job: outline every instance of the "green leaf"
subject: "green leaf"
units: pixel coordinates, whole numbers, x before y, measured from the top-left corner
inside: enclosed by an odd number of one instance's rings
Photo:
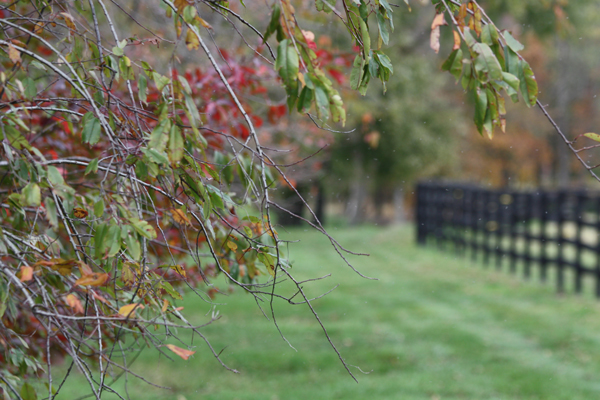
[[[101,131],[101,127],[100,120],[93,115],[90,111],[83,116],[83,122],[82,139],[84,143],[89,143],[90,145],[94,145],[99,142],[100,138]]]
[[[309,111],[310,107],[314,98],[314,91],[309,88],[306,85],[302,90],[299,97],[297,107],[298,112],[304,113]]]
[[[194,20],[197,14],[197,9],[193,6],[189,5],[184,8],[184,9],[182,14],[183,18],[186,23],[191,24]]]
[[[378,24],[379,32],[381,39],[386,46],[389,42],[389,34],[388,27],[384,18],[383,14],[378,11],[377,10],[376,15],[376,16]]]
[[[149,160],[154,162],[158,164],[162,164],[167,165],[169,164],[168,156],[163,152],[165,151],[158,151],[154,149],[142,149],[142,152],[147,156]]]
[[[95,258],[99,259],[103,258],[106,248],[105,241],[108,231],[108,225],[104,224],[99,224],[96,228],[95,235],[94,233]]]
[[[519,79],[515,76],[512,74],[505,72],[503,72],[503,81],[507,83],[509,88],[505,88],[508,94],[511,98],[514,103],[518,102],[518,94],[520,83]]]
[[[181,131],[176,125],[172,125],[171,130],[169,136],[169,149],[168,156],[171,163],[176,163],[180,161],[183,156],[184,148],[184,143]]]
[[[22,82],[24,87],[25,97],[28,99],[34,99],[37,94],[37,89],[35,83],[33,79],[29,77],[26,77]]]
[[[101,198],[96,202],[94,204],[94,214],[96,218],[100,218],[104,214],[105,206],[104,200],[105,199]]]
[[[471,33],[471,31],[469,28],[465,28],[463,34],[464,39],[469,48],[471,48],[477,44],[478,43]]]
[[[275,67],[283,81],[287,89],[291,89],[295,84],[297,88],[297,77],[299,70],[299,59],[294,47],[290,44],[288,39],[285,39],[279,44],[277,52],[277,59],[275,63]]]
[[[271,18],[269,24],[265,33],[264,36],[263,42],[266,42],[271,35],[271,34],[275,33],[280,25],[280,21],[281,9],[278,2],[275,2],[271,16]]]
[[[197,107],[192,96],[190,95],[186,95],[185,98],[185,102],[186,108],[188,112],[188,117],[192,126],[192,127],[196,127],[200,126],[202,121],[201,120],[199,112]]]
[[[483,82],[487,82],[490,79],[495,80],[502,79],[502,67],[491,49],[486,43],[478,43],[473,46],[473,50],[479,55],[475,59],[474,65],[477,73],[480,78]],[[481,74],[486,74],[489,79],[485,81],[481,79]]]
[[[40,187],[36,184],[30,183],[24,187],[22,192],[25,203],[26,206],[39,207],[41,203],[41,196]]]
[[[142,236],[148,239],[156,239],[157,235],[155,229],[146,221],[135,218],[131,218],[130,221],[134,229]]]
[[[21,398],[24,400],[37,400],[37,394],[33,386],[27,382],[25,382],[21,388],[20,393]]]
[[[524,49],[524,46],[511,35],[508,31],[504,31],[503,34],[505,40],[508,47],[516,53]]]
[[[461,75],[463,67],[462,60],[462,53],[463,55],[461,48],[453,51],[447,59],[442,66],[442,70],[451,72],[450,73],[456,78],[457,82]]]
[[[43,64],[36,60],[34,60],[30,62],[30,64],[31,66],[41,70],[45,71],[47,70],[46,68]]]
[[[16,128],[9,124],[4,124],[4,128],[9,144],[17,150],[21,150],[23,148],[31,150],[31,146],[27,140]]]
[[[148,143],[148,148],[161,152],[165,150],[168,139],[168,135],[166,133],[171,127],[171,121],[168,119],[163,119],[159,124],[155,126],[150,136],[150,139]]]
[[[359,18],[360,31],[363,44],[363,50],[364,58],[367,59],[369,58],[370,54],[371,45],[371,41],[367,24],[365,22],[362,18]]]
[[[325,120],[329,119],[329,100],[327,94],[327,92],[320,82],[319,83],[313,82],[315,85],[315,100],[318,119]]]
[[[58,227],[58,219],[56,206],[53,198],[51,197],[47,197],[44,199],[44,203],[46,211],[46,217],[49,223],[52,227]]]
[[[0,318],[2,318],[6,310],[7,306],[7,302],[9,295],[9,286],[6,281],[2,278],[0,278]],[[0,240],[2,240],[2,238],[0,235]]]
[[[120,230],[119,226],[115,225],[111,225],[106,236],[105,245],[105,249],[109,249],[107,255],[110,257],[114,257],[119,251],[121,247],[120,236]]]
[[[99,161],[98,158],[94,158],[96,159],[91,160],[85,170],[84,175],[85,176],[92,172],[95,173],[97,173],[98,169],[98,165]]]
[[[393,73],[393,65],[389,57],[385,54],[378,51],[376,51],[375,54],[377,57],[379,61],[380,66],[381,66],[390,71],[390,73]]]
[[[122,56],[124,53],[123,49],[117,46],[116,46],[112,48],[112,51],[115,56]]]
[[[179,292],[174,289],[170,283],[164,280],[160,281],[158,287],[166,291],[169,295],[175,299],[177,299],[182,300],[183,298]]]
[[[63,176],[61,174],[56,167],[52,166],[48,166],[47,171],[47,177],[50,183],[54,186],[64,185],[65,183]]]
[[[491,24],[487,24],[489,25],[485,25],[482,29],[481,36],[481,41],[491,47],[498,43],[499,38],[498,33],[495,27],[494,28]]]
[[[369,61],[368,67],[371,77],[375,78],[378,76],[379,66],[378,60],[371,54]]]
[[[125,238],[126,248],[133,260],[139,260],[141,257],[141,247],[139,242],[135,236],[131,235],[130,235]]]
[[[478,88],[476,92],[476,101],[475,114],[474,121],[477,127],[480,134],[481,134],[486,115],[488,100],[487,95],[485,91]]]
[[[536,104],[538,93],[538,85],[536,79],[532,70],[528,63],[524,61],[521,61],[523,80],[521,80],[521,93],[529,107]]]
[[[520,59],[518,55],[508,47],[505,47],[505,59],[507,70],[510,73],[518,77],[522,74],[522,70],[520,67]]]
[[[352,69],[350,77],[350,82],[352,90],[357,90],[359,87],[363,77],[364,67],[365,63],[364,59],[360,53],[355,58]]]
[[[139,73],[138,82],[138,95],[139,99],[142,103],[147,104],[147,79],[144,75],[140,74]]]
[[[317,11],[322,11],[326,13],[328,13],[332,12],[332,7],[334,7],[336,2],[336,0],[316,0],[315,3]]]

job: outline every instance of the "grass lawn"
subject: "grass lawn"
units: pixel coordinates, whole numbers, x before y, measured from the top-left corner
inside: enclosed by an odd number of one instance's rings
[[[291,232],[288,236],[301,239],[301,243],[289,246],[297,276],[308,278],[332,273],[332,278],[304,285],[312,295],[317,295],[340,283],[340,288],[314,303],[331,336],[349,363],[371,373],[365,374],[354,368],[359,384],[351,379],[328,344],[319,326],[305,307],[276,304],[279,326],[298,352],[290,348],[280,337],[273,324],[265,319],[249,296],[238,291],[229,297],[218,297],[221,320],[203,330],[218,351],[224,347],[223,360],[242,374],[234,374],[222,369],[198,338],[193,339],[197,352],[189,361],[165,359],[150,349],[139,357],[133,369],[153,382],[173,388],[169,390],[156,389],[130,376],[128,388],[131,399],[282,399],[425,399],[429,400],[472,399],[600,399],[600,302],[575,295],[556,296],[552,284],[529,283],[505,273],[483,268],[453,254],[415,246],[411,227],[401,228],[380,229],[372,227],[332,229],[331,233],[347,248],[371,253],[371,257],[352,257],[354,265],[365,274],[380,278],[376,281],[362,279],[345,266],[325,239],[314,232],[301,230]],[[76,374],[62,391],[59,399],[74,399],[89,392],[81,376]],[[195,323],[207,321],[208,304],[189,299],[182,305]],[[114,386],[123,389],[123,382]],[[117,398],[106,394],[105,399]]]

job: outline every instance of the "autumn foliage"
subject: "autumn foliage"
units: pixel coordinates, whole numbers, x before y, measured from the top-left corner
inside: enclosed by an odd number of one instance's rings
[[[276,0],[271,7],[250,3],[255,15],[267,15],[267,20],[248,21],[238,13],[244,2],[165,0],[155,7],[167,27],[153,30],[140,23],[138,2],[66,2],[35,0],[0,3],[0,64],[0,126],[2,137],[0,173],[0,389],[5,397],[36,398],[26,378],[43,377],[53,362],[64,358],[84,374],[96,399],[109,389],[106,371],[128,368],[122,361],[129,349],[118,346],[131,332],[135,341],[186,359],[195,352],[166,342],[163,333],[171,328],[189,328],[203,337],[198,327],[187,320],[176,302],[190,292],[208,302],[225,289],[216,282],[234,285],[249,294],[248,299],[269,307],[269,298],[278,297],[293,303],[311,304],[280,248],[282,244],[270,210],[280,208],[271,195],[278,183],[295,188],[285,174],[285,162],[270,145],[277,142],[268,128],[293,111],[310,114],[313,120],[345,123],[346,113],[338,87],[347,85],[365,95],[371,79],[387,82],[394,69],[384,49],[393,30],[392,7],[386,0],[343,1],[341,11],[332,0],[317,0],[309,6],[336,16],[347,29],[355,46],[342,57],[332,55],[310,31],[302,29],[290,0]],[[500,32],[489,23],[476,2],[435,1],[439,15],[453,19],[455,47],[444,67],[476,95],[476,127],[490,134],[495,126],[504,128],[504,93],[516,101],[520,97],[529,105],[536,104],[537,88],[530,66],[517,54],[522,47],[508,32]],[[241,35],[245,50],[214,47],[207,39],[217,16],[230,23],[230,36]],[[275,284],[283,278],[294,282],[294,293],[278,294]],[[432,46],[439,51],[439,31],[444,18],[438,16],[432,28]],[[326,236],[341,256],[347,251],[328,235],[315,217],[312,225]],[[46,393],[52,399],[63,383],[57,377]],[[184,56],[200,61],[179,63]],[[207,348],[219,359],[207,340]],[[236,20],[246,31],[238,31]]]

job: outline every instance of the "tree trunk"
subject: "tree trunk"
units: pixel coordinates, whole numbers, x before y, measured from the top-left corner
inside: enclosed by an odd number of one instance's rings
[[[365,183],[363,178],[364,172],[362,166],[362,157],[356,152],[353,161],[354,181],[353,179],[351,186],[350,197],[346,207],[347,215],[351,224],[357,224],[364,221],[364,203],[367,192]]]

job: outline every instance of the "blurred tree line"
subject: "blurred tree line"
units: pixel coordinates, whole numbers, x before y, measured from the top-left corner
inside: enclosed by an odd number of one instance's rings
[[[442,50],[437,57],[427,44],[431,21],[435,13],[428,1],[411,2],[411,12],[401,7],[395,9],[396,32],[390,39],[390,55],[395,68],[385,91],[372,84],[365,98],[349,93],[345,94],[348,106],[348,127],[354,131],[332,133],[331,145],[316,156],[322,169],[317,169],[298,181],[298,186],[319,210],[323,210],[324,196],[329,205],[352,223],[365,222],[389,223],[409,217],[412,189],[415,181],[421,179],[451,179],[484,183],[492,186],[551,187],[584,186],[589,182],[589,174],[582,168],[538,109],[510,104],[506,132],[497,134],[492,140],[478,134],[471,121],[472,99],[466,100],[461,87],[448,75],[440,74],[439,69],[452,44],[442,42]],[[595,1],[539,0],[482,1],[491,18],[525,44],[524,57],[529,60],[539,83],[541,99],[571,141],[584,132],[594,132],[599,120],[597,93],[600,88],[600,52],[593,50],[600,36],[600,9]],[[325,19],[322,24],[312,27],[317,36],[332,42],[331,47],[348,48],[344,35],[331,31]]]

